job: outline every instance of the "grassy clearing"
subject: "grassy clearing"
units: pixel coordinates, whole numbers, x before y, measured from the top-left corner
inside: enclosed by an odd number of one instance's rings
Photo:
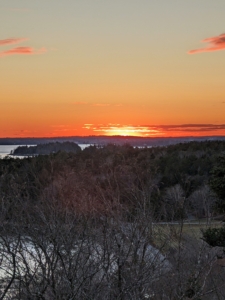
[[[189,237],[193,239],[196,239],[196,242],[200,240],[202,236],[202,232],[201,231],[202,229],[206,229],[210,227],[219,227],[223,226],[223,222],[213,221],[215,222],[211,222],[210,226],[205,223],[207,222],[198,222],[200,223],[194,222],[186,222],[182,224],[169,224],[171,223],[165,224],[154,224],[153,227],[153,241],[156,246],[165,250],[167,250],[170,248],[177,248],[179,244],[183,242],[184,238]]]

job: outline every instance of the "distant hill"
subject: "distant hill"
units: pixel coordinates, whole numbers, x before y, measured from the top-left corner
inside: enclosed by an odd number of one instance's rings
[[[31,155],[47,155],[51,153],[56,153],[60,151],[76,153],[81,151],[81,149],[76,143],[70,142],[62,142],[64,143],[56,142],[51,142],[53,143],[41,144],[40,144],[36,146],[20,146],[14,150],[12,154],[10,155],[18,155],[22,156]]]

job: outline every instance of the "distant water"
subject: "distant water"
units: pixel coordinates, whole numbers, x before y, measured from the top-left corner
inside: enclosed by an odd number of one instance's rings
[[[10,154],[11,152],[12,151],[21,145],[0,145],[0,158],[3,158]]]
[[[18,147],[22,145],[0,145],[0,158],[3,158],[10,154],[11,152],[12,151]],[[86,148],[87,147],[91,146],[91,144],[78,144],[81,148],[82,150]],[[22,157],[20,156],[15,156],[18,157]],[[31,145],[29,146],[33,146],[35,145]]]
[[[81,148],[82,150],[90,146],[93,146],[95,144],[78,144]]]

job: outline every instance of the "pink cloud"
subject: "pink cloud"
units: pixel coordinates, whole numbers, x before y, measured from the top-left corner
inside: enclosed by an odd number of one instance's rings
[[[16,44],[20,43],[29,39],[25,38],[10,38],[8,39],[0,40],[0,46],[2,46]]]
[[[225,34],[221,34],[221,35],[204,39],[202,42],[205,43],[209,43],[209,45],[203,48],[191,50],[187,53],[189,54],[193,54],[205,52],[210,52],[222,50],[225,50]]]
[[[22,54],[24,55],[41,54],[47,51],[46,50],[45,48],[38,49],[36,50],[31,47],[15,47],[17,48],[12,48],[12,49],[0,52],[0,57],[4,57],[5,56]]]

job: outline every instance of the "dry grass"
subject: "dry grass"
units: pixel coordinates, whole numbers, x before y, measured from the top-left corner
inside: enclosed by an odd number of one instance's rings
[[[187,237],[191,237],[192,239],[196,239],[196,242],[200,240],[202,236],[202,229],[206,229],[210,227],[219,227],[223,226],[223,222],[214,221],[213,223],[212,221],[210,226],[205,223],[207,222],[199,222],[197,225],[196,222],[186,222],[182,224],[181,223],[173,224],[167,223],[169,224],[154,224],[153,227],[153,241],[155,245],[159,248],[164,249],[165,251],[171,248],[177,248],[182,241]]]

